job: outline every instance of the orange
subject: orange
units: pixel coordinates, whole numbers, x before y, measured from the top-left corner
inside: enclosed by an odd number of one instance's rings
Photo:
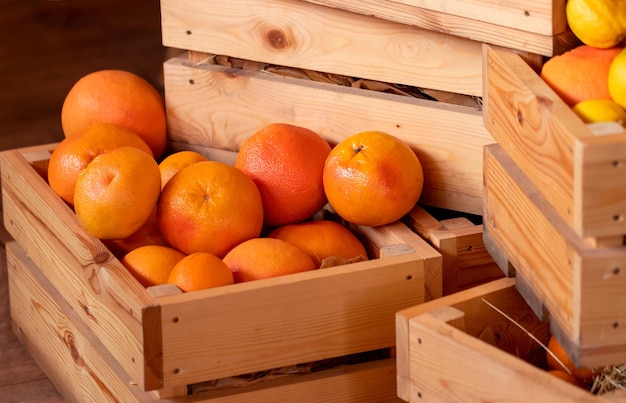
[[[156,215],[156,205],[152,212],[142,227],[128,237],[123,239],[109,240],[103,240],[103,241],[113,254],[120,259],[131,251],[139,247],[149,245],[157,245],[168,246],[158,227]]]
[[[242,242],[260,235],[263,223],[263,208],[260,193],[251,178],[235,167],[216,161],[205,161],[193,164],[183,169],[173,176],[162,190],[157,209],[157,219],[161,232],[168,243],[186,254],[201,252],[211,253],[221,258],[232,248]]]
[[[223,259],[232,272],[236,283],[244,282],[281,276],[295,273],[308,271],[316,269],[314,262],[309,257],[306,252],[289,242],[273,238],[253,238],[233,248]]]
[[[573,33],[586,45],[592,46],[596,48],[610,48],[619,44],[626,36],[626,3],[622,0],[568,0],[566,4],[566,16],[568,24]]]
[[[328,220],[316,220],[301,223],[285,225],[277,228],[270,232],[266,237],[281,239],[291,243],[304,250],[315,263],[318,268],[321,266],[323,260],[328,258],[337,257],[345,259],[353,259],[359,257],[363,257],[367,260],[367,253],[365,248],[356,235],[347,228],[336,222]]]
[[[560,55],[554,56],[545,62],[541,71],[541,77],[563,100],[568,106],[572,107],[579,102],[590,99],[611,99],[608,82],[609,70],[612,62],[622,49],[618,47],[607,49],[599,49],[585,45],[581,45]]]
[[[175,249],[166,246],[158,245],[147,245],[134,249],[125,255],[121,262],[138,281],[145,287],[155,286],[156,285],[167,284],[171,271],[176,264],[186,256]]]
[[[355,224],[374,226],[384,225],[396,221],[406,214],[414,207],[422,193],[424,178],[421,163],[411,148],[397,137],[378,131],[368,131],[349,136],[336,145],[328,156],[323,173],[324,188],[329,202],[336,213],[346,220]]]
[[[97,156],[80,173],[77,179],[74,197],[74,206],[77,218],[79,222],[87,232],[100,239],[122,239],[131,235],[143,226],[155,208],[160,192],[160,174],[157,162],[145,152],[133,147],[122,146]]]
[[[582,388],[586,388],[585,384],[579,379],[573,375],[565,371],[566,370],[552,369],[554,370],[549,370],[547,371],[549,374],[561,379],[569,383],[577,386]]]
[[[327,202],[323,189],[322,176],[324,162],[331,149],[326,140],[314,131],[302,127],[280,123],[273,123],[254,133],[242,143],[237,157],[235,166],[250,176],[258,186],[263,202],[265,223],[269,226],[278,226],[303,221],[319,211]]]
[[[161,174],[161,182],[162,188],[164,187],[171,177],[184,168],[197,162],[207,161],[207,158],[197,152],[188,150],[189,151],[182,151],[176,152],[167,156],[159,163],[159,167]]]
[[[576,367],[571,359],[565,351],[562,346],[554,336],[551,336],[547,346],[548,350],[554,354],[554,355],[547,353],[546,355],[548,368],[554,370],[562,370],[571,374],[582,382],[588,384],[592,383],[595,373],[593,369],[582,367]]]
[[[613,100],[626,110],[626,47],[618,55],[611,64],[608,75],[608,81],[609,91]]]
[[[226,264],[219,258],[212,254],[204,252],[198,252],[189,255],[180,260],[173,268],[169,276],[168,282],[177,285],[182,291],[187,292],[205,289],[232,284],[234,283],[233,274]]]
[[[132,146],[144,151],[152,157],[152,151],[144,141],[134,132],[122,126],[111,124],[97,124],[92,126],[79,136],[62,140],[52,153],[49,161],[48,174],[48,182],[53,191],[71,205],[73,205],[75,183],[79,173],[98,155],[120,146]]]
[[[137,133],[150,147],[155,158],[159,159],[164,152],[166,145],[166,119],[164,101],[162,95],[145,79],[131,72],[120,70],[99,70],[86,75],[81,78],[71,87],[64,100],[61,111],[61,119],[62,127],[65,137],[70,138],[80,135],[90,126],[96,123],[114,123],[128,128]]]

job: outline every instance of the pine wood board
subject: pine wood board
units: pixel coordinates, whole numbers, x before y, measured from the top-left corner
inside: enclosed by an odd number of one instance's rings
[[[529,177],[563,219],[581,236],[591,238],[611,238],[626,234],[626,181],[624,158],[626,154],[626,141],[623,133],[596,136],[537,74],[514,53],[507,50],[485,46],[485,76],[484,113],[485,125],[494,138]]]
[[[163,0],[161,4],[163,45],[176,48],[197,51],[325,72],[476,96],[482,95],[482,59],[480,42],[347,11],[318,5],[299,0],[274,0],[270,2],[255,0],[233,2],[225,0],[206,2],[199,0]]]
[[[423,28],[437,32],[442,32],[478,41],[547,56],[562,53],[578,41],[567,27],[565,15],[565,1],[529,1],[498,2],[491,0],[459,1],[378,0],[306,0],[308,2],[346,10]]]
[[[529,179],[498,144],[485,147],[485,231],[498,246],[524,281],[549,312],[553,332],[577,365],[592,367],[626,362],[625,329],[620,324],[626,322],[626,301],[623,297],[626,281],[620,270],[615,269],[626,265],[626,247],[596,247],[576,234],[559,216]]]
[[[208,146],[218,149],[236,151],[245,139],[269,123],[279,121],[306,127],[319,133],[333,145],[359,131],[380,130],[399,137],[412,147],[422,162],[425,174],[424,190],[420,202],[452,210],[482,214],[482,147],[495,141],[484,127],[481,111],[476,108],[426,100],[287,77],[279,77],[261,72],[189,61],[180,56],[164,63],[167,113],[171,141]]]

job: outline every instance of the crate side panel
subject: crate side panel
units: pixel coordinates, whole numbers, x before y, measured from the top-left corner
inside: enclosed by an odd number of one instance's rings
[[[410,325],[411,402],[425,401],[452,401],[479,402],[504,400],[514,402],[543,401],[581,401],[590,399],[591,395],[582,389],[564,382],[536,367],[481,340],[467,334],[428,314],[411,319]],[[466,315],[465,321],[470,322],[477,318]]]
[[[564,1],[555,2],[545,1],[530,3],[526,1],[517,2],[495,3],[489,0],[485,1],[465,2],[433,1],[427,2],[412,0],[381,0],[371,1],[349,0],[306,0],[312,3],[339,8],[362,14],[369,15],[438,32],[443,32],[453,35],[505,47],[548,56],[560,53],[575,46],[577,39],[567,28]]]
[[[485,217],[487,232],[502,249],[518,272],[522,275],[529,286],[549,311],[553,325],[559,328],[559,333],[568,338],[577,350],[615,346],[623,346],[626,330],[613,325],[624,321],[624,308],[623,299],[614,299],[623,294],[626,284],[623,278],[614,274],[615,267],[622,267],[626,262],[626,248],[592,248],[590,244],[579,237],[559,217],[500,147],[488,146],[485,153],[486,191],[485,200],[487,213]]]
[[[412,147],[422,162],[425,174],[425,183],[421,203],[476,214],[482,214],[482,147],[495,141],[483,125],[481,112],[477,109],[424,100],[296,79],[274,77],[258,72],[250,72],[211,65],[190,66],[183,57],[168,61],[165,65],[165,92],[168,120],[172,140],[236,151],[245,139],[267,124],[278,121],[307,127],[319,133],[333,145],[359,131],[380,130],[399,137]]]
[[[25,250],[28,255],[84,321],[88,323],[109,350],[139,385],[156,388],[160,383],[160,365],[152,366],[158,362],[158,357],[146,357],[144,353],[142,323],[144,310],[149,309],[151,300],[145,291],[119,262],[115,260],[102,244],[82,230],[71,210],[56,196],[41,177],[28,163],[17,150],[2,153],[2,189],[4,222],[7,229]]]
[[[129,377],[93,334],[89,328],[56,290],[16,243],[7,243],[7,256],[11,312],[17,336],[66,398],[77,401],[88,399],[92,401],[148,401],[136,385],[131,387]]]
[[[266,1],[253,0],[233,2],[225,0],[206,2],[199,0],[161,0],[163,42],[165,46],[230,56],[250,60],[394,83],[478,96],[482,95],[482,60],[479,42],[337,9],[312,4],[298,0],[274,0],[270,6]]]
[[[196,295],[183,295],[169,301],[167,297],[160,299],[163,314],[164,372],[167,387],[312,361],[394,346],[394,316],[396,311],[423,302],[423,263],[411,253],[312,272],[302,273],[215,289]]]
[[[626,187],[620,186],[626,179],[618,173],[625,169],[618,165],[617,169],[613,162],[622,160],[626,142],[623,135],[595,136],[576,115],[540,77],[513,52],[486,46],[485,51],[486,67],[484,116],[485,125],[493,136],[542,192],[561,217],[582,237],[597,237],[626,234],[626,220],[611,220],[609,211],[616,213],[626,210]]]

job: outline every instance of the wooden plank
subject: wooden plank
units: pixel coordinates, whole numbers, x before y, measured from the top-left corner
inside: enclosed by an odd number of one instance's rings
[[[61,393],[68,399],[79,401],[87,400],[104,402],[122,401],[145,402],[150,401],[137,386],[130,386],[131,379],[114,360],[86,324],[26,255],[16,242],[7,244],[7,256],[9,273],[11,304],[11,315],[15,324],[15,330],[21,342],[26,346]]]
[[[556,213],[543,196],[499,145],[492,145],[485,148],[485,211],[486,231],[502,251],[528,286],[549,312],[554,332],[563,346],[574,346],[568,352],[576,364],[588,367],[615,364],[626,361],[626,329],[615,324],[626,322],[626,301],[621,297],[626,289],[626,279],[617,268],[626,266],[626,247],[595,248],[577,235]]]
[[[459,217],[440,221],[436,219],[420,206],[416,205],[414,209],[404,217],[403,222],[423,238],[433,245],[442,256],[442,273],[443,295],[448,295],[465,288],[502,277],[502,273],[483,244],[483,226],[474,224],[465,217]]]
[[[411,369],[410,344],[409,323],[411,319],[435,309],[441,308],[474,298],[515,285],[515,279],[511,278],[503,278],[482,285],[440,298],[396,312],[396,341],[397,387],[398,397],[405,401],[410,401],[411,397]]]
[[[411,402],[426,401],[449,401],[482,402],[486,400],[505,400],[513,402],[544,401],[590,401],[594,397],[583,389],[564,382],[533,365],[463,332],[428,314],[424,314],[410,320],[411,389],[409,395]],[[474,317],[466,316],[466,323],[472,321]]]
[[[147,320],[158,321],[152,299],[146,291],[98,240],[88,235],[80,226],[70,208],[58,197],[18,150],[4,151],[0,156],[2,183],[4,225],[78,313],[91,326],[114,356],[137,383],[146,388],[156,388],[160,386],[160,342],[156,333],[143,330],[154,330],[156,324]]]
[[[365,240],[365,243],[373,243],[377,245],[392,245],[403,244],[408,245],[424,264],[424,300],[427,301],[441,297],[443,293],[442,255],[419,236],[401,222],[396,222],[388,225],[376,227],[357,225],[350,225],[351,230]]]
[[[162,0],[161,5],[163,40],[164,46],[230,56],[245,59],[381,81],[477,96],[482,96],[482,60],[480,43],[472,40],[337,9],[317,5],[298,0],[273,0],[270,5],[267,1],[251,0],[233,2],[226,0],[215,0],[208,3],[201,0]]]
[[[320,270],[172,296],[159,297],[163,319],[163,343],[164,385],[171,387],[305,362],[394,346],[394,315],[398,310],[423,302],[423,262],[411,253],[382,259],[376,259]]]
[[[168,122],[172,141],[207,146],[219,149],[236,151],[244,140],[257,130],[272,122],[280,121],[306,127],[319,133],[334,145],[348,136],[361,131],[380,130],[399,137],[412,147],[422,162],[425,174],[425,184],[420,203],[476,214],[482,214],[482,148],[495,141],[484,127],[480,110],[473,108],[304,80],[275,76],[261,72],[230,68],[208,64],[194,64],[182,57],[169,60],[164,66]]]
[[[626,141],[623,134],[596,136],[539,76],[514,53],[506,50],[485,46],[485,74],[484,111],[485,125],[497,141],[529,177],[559,214],[580,236],[596,238],[626,234],[626,221],[620,218],[626,216],[626,164],[622,163],[626,150]]]
[[[431,30],[468,38],[478,41],[550,56],[572,47],[576,40],[574,36],[567,28],[565,13],[565,1],[521,1],[497,2],[492,0],[454,1],[437,0],[433,1],[403,0],[305,0],[309,2],[347,10],[365,15],[369,15]]]

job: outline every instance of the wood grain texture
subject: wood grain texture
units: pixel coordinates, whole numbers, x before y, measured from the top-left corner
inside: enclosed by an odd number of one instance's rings
[[[148,356],[144,350],[144,327],[151,328],[145,321],[153,302],[152,298],[134,279],[121,263],[115,259],[102,243],[85,232],[77,221],[75,215],[62,200],[55,195],[37,171],[35,171],[26,158],[30,149],[6,151],[0,154],[2,182],[4,225],[51,281],[63,294],[74,308],[102,339],[104,344],[118,360],[136,382],[146,388],[160,387],[160,364],[154,357]],[[41,146],[34,149],[47,148],[51,146]]]
[[[474,108],[311,81],[278,76],[256,71],[229,68],[212,64],[195,64],[180,56],[164,64],[167,112],[171,140],[235,151],[246,138],[269,123],[279,121],[307,127],[319,133],[333,145],[359,131],[380,130],[399,137],[412,147],[420,159],[425,173],[424,189],[420,201],[425,204],[477,214],[482,213],[482,147],[495,141],[484,127],[481,112]]]
[[[618,324],[626,322],[626,300],[622,297],[626,286],[626,278],[614,268],[626,265],[626,247],[593,247],[590,243],[576,235],[547,202],[544,197],[498,145],[492,145],[485,148],[485,230],[507,257],[516,270],[549,311],[553,332],[560,340],[574,361],[583,366],[591,367],[614,364],[626,361],[626,330]]]
[[[482,402],[492,400],[504,400],[512,402],[543,401],[596,401],[594,397],[584,390],[556,379],[543,370],[511,353],[483,341],[470,331],[463,332],[428,313],[410,319],[410,364],[411,377],[410,402],[429,401],[449,401]],[[462,309],[463,302],[454,306],[465,312],[465,323],[481,328],[499,329],[500,337],[520,346],[538,347],[525,333],[502,316],[489,315],[495,319],[487,322],[481,314],[489,314],[490,307],[480,300],[484,298],[497,307],[514,314],[516,320],[541,338],[549,335],[546,324],[540,324],[535,316],[521,305],[512,305],[508,294],[515,293],[514,287],[508,287],[500,292],[465,301],[479,304],[482,309],[473,312]]]
[[[626,150],[626,141],[623,134],[595,136],[575,114],[547,85],[537,74],[516,55],[509,51],[485,46],[485,82],[487,86],[484,101],[484,111],[485,125],[496,140],[529,177],[559,214],[580,236],[598,238],[620,236],[626,232],[626,191],[626,164],[622,163]]]
[[[567,29],[565,13],[565,1],[561,0],[553,2],[544,0],[499,2],[491,0],[455,1],[436,0],[432,1],[401,0],[305,0],[311,3],[319,4],[416,26],[438,32],[442,32],[478,41],[549,56],[560,53],[565,49],[569,49],[576,41],[575,36]]]
[[[479,42],[346,11],[317,5],[298,0],[275,0],[271,2],[252,0],[233,2],[226,0],[207,2],[200,0],[165,0],[161,2],[163,40],[164,46],[230,56],[238,58],[375,80],[478,96],[482,94],[482,60]]]

